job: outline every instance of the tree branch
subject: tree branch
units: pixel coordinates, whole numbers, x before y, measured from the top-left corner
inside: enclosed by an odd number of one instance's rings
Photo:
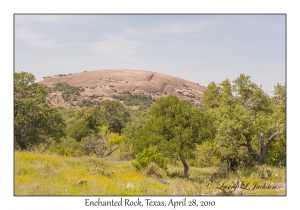
[[[253,149],[250,143],[251,142],[250,139],[245,136],[246,138],[247,144],[243,143],[244,144],[240,144],[240,146],[244,146],[247,147],[249,153],[258,161],[260,159],[260,155]]]
[[[245,146],[243,147],[247,147],[249,146],[245,143],[240,144],[238,146],[240,147]]]
[[[117,146],[114,148],[110,148],[109,152],[104,156],[106,157],[110,155],[115,151],[120,148]]]
[[[277,122],[276,127],[278,133],[279,131],[279,124],[282,122]]]
[[[266,143],[266,147],[267,146],[274,140],[274,138],[285,133],[285,131],[280,131],[279,128],[279,124],[281,124],[281,122],[277,122],[276,127],[277,132],[273,133],[268,139]]]
[[[266,147],[267,146],[274,140],[274,138],[285,133],[285,131],[279,132],[278,130],[277,132],[271,135],[268,139],[266,143]]]

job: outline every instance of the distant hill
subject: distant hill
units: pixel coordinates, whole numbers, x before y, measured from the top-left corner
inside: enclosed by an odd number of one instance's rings
[[[204,86],[176,77],[164,74],[149,71],[135,70],[98,70],[96,71],[91,71],[66,75],[62,74],[50,77],[46,77],[37,83],[44,85],[50,89],[51,93],[49,97],[52,105],[56,107],[79,107],[96,104],[103,100],[119,100],[132,109],[137,109],[141,105],[139,101],[149,104],[149,100],[156,100],[161,97],[169,95],[175,95],[180,99],[188,99],[197,104],[203,93],[206,90]]]

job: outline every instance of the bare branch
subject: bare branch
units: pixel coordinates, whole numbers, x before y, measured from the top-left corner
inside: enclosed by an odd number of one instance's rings
[[[104,153],[103,156],[105,157],[109,156],[110,155],[115,151],[120,148],[117,146],[114,148],[110,148],[110,149],[106,155],[104,156]]]
[[[285,134],[285,131],[279,132],[278,130],[277,132],[273,134],[269,137],[267,143],[266,141],[266,146],[270,144],[271,142],[272,140],[273,142],[274,138],[280,135]]]
[[[268,139],[266,143],[266,147],[267,146],[274,140],[274,138],[285,133],[285,131],[281,131],[279,130],[279,126],[281,123],[282,122],[277,122],[276,124],[276,128],[277,132],[273,133]]]
[[[276,126],[277,130],[277,132],[281,132],[279,130],[279,124],[281,124],[281,122],[277,122]]]

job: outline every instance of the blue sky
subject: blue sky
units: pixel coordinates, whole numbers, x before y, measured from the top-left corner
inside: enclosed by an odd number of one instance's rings
[[[243,73],[251,76],[252,81],[262,86],[265,92],[271,95],[275,84],[285,82],[285,15],[15,15],[15,72],[25,71],[34,74],[38,81],[45,76],[51,76],[57,74],[73,73],[101,69],[132,69],[147,70],[167,74],[189,80],[207,86],[211,81],[220,82],[227,78],[233,80]]]

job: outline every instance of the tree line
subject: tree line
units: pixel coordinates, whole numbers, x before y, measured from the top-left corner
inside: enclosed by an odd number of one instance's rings
[[[45,87],[36,83],[33,75],[25,72],[14,73],[14,145],[16,150],[27,150],[34,149],[51,151],[61,155],[94,155],[100,157],[107,157],[114,153],[118,153],[121,159],[132,160],[132,164],[140,171],[152,162],[164,169],[175,160],[179,160],[183,167],[184,177],[188,177],[189,167],[194,166],[198,167],[215,166],[225,162],[230,170],[236,170],[241,167],[251,167],[257,164],[286,165],[286,86],[278,83],[274,88],[274,96],[267,95],[261,87],[251,81],[249,76],[242,74],[233,81],[226,79],[219,84],[212,82],[208,85],[206,90],[200,100],[200,106],[196,107],[188,100],[180,100],[175,96],[163,97],[156,101],[146,110],[128,110],[121,102],[105,100],[92,107],[84,107],[80,109],[64,108],[53,108],[47,99],[48,91]]]

